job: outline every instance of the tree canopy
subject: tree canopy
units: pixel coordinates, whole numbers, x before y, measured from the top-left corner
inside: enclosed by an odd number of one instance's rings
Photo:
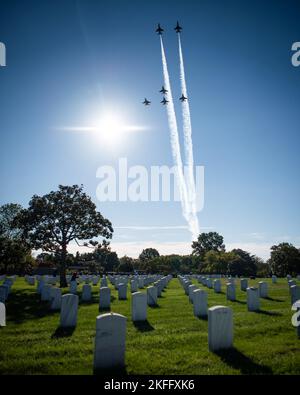
[[[143,249],[142,253],[139,255],[139,259],[143,262],[148,261],[155,258],[160,256],[159,252],[154,248],[145,248],[147,249]]]
[[[67,247],[71,241],[75,241],[80,247],[79,241],[83,241],[83,246],[89,246],[94,247],[100,243],[93,239],[101,236],[107,239],[112,237],[113,229],[109,220],[103,217],[101,213],[96,211],[96,206],[88,195],[83,192],[83,186],[74,185],[72,186],[64,186],[60,185],[57,191],[53,191],[43,196],[34,195],[30,201],[28,209],[23,209],[18,216],[18,224],[22,230],[24,238],[32,248],[54,253],[58,260],[58,264],[60,269],[60,282],[62,287],[66,285],[66,265]]]
[[[271,256],[268,262],[271,268],[273,274],[278,275],[276,276],[283,277],[288,275],[286,274],[295,275],[300,274],[300,251],[296,247],[289,243],[280,243],[279,245],[275,245],[271,247]]]
[[[197,255],[198,256],[202,259],[204,259],[205,254],[210,251],[216,251],[218,252],[225,251],[225,246],[223,243],[223,236],[222,236],[216,232],[211,232],[207,233],[201,233],[198,237],[197,241],[192,242],[192,250],[193,255]]]

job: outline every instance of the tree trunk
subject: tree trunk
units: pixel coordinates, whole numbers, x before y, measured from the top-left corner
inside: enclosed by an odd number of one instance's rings
[[[60,287],[62,288],[67,287],[66,272],[66,264],[67,250],[66,245],[63,245],[62,249],[60,267]]]

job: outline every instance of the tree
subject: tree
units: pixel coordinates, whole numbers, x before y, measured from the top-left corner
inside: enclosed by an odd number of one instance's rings
[[[92,201],[90,197],[83,192],[83,186],[74,185],[72,186],[64,186],[60,185],[58,191],[52,191],[48,194],[41,196],[34,195],[30,201],[28,209],[22,210],[17,218],[19,226],[22,230],[24,239],[27,240],[32,248],[54,253],[58,258],[58,264],[60,272],[60,286],[63,287],[67,286],[66,277],[66,261],[68,244],[73,240],[80,246],[79,241],[84,241],[83,246],[89,246],[94,247],[100,243],[92,239],[101,236],[107,239],[112,237],[113,229],[109,220],[104,218],[101,213],[96,211],[96,206]]]
[[[35,263],[34,259],[32,258],[29,245],[21,240],[21,231],[16,223],[16,219],[22,210],[22,208],[19,204],[9,203],[0,207],[0,268],[1,272],[6,273],[10,272],[22,274],[23,273],[30,272]]]
[[[241,249],[234,249],[233,248],[232,253],[234,253],[236,257],[229,264],[228,270],[230,275],[235,276],[235,275],[240,276],[247,276],[247,277],[256,275],[257,269],[255,257],[254,255],[250,255],[248,252]]]
[[[256,266],[257,270],[256,275],[259,277],[267,277],[270,275],[271,271],[270,265],[262,259],[256,256],[254,256]]]
[[[279,245],[275,245],[271,247],[271,256],[268,262],[271,268],[272,273],[280,277],[284,277],[290,274],[294,276],[300,273],[300,251],[296,247],[289,243],[280,243]]]
[[[3,237],[16,240],[16,239],[20,239],[21,231],[18,227],[15,220],[18,215],[22,210],[22,206],[18,204],[10,203],[8,204],[2,205],[0,208],[0,233]]]
[[[147,248],[142,251],[142,252],[139,256],[140,261],[145,262],[160,256],[159,252],[156,249],[152,248]]]
[[[205,254],[209,251],[216,251],[218,252],[225,251],[225,246],[223,243],[223,237],[216,232],[211,232],[207,233],[201,233],[198,237],[197,241],[192,242],[192,250],[193,248],[192,254],[198,256],[202,259],[204,259]]]
[[[125,257],[121,257],[119,261],[120,261],[120,263],[118,269],[119,272],[123,272],[127,273],[129,272],[133,272],[134,268],[134,259],[127,256],[123,256]]]
[[[204,260],[204,264],[201,268],[201,271],[205,273],[214,274],[228,274],[230,265],[239,257],[233,252],[229,252],[219,251],[209,250],[205,255]]]

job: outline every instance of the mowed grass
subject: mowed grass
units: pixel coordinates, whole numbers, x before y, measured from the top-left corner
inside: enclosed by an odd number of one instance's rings
[[[132,374],[300,374],[300,341],[291,322],[292,313],[287,279],[280,279],[276,285],[267,279],[269,286],[269,299],[261,299],[261,309],[259,313],[247,311],[246,293],[241,291],[237,282],[237,302],[227,302],[224,279],[221,294],[217,294],[207,288],[209,308],[215,305],[231,306],[234,314],[234,348],[218,353],[208,352],[208,320],[194,318],[192,306],[179,283],[178,279],[173,279],[159,299],[159,306],[155,308],[148,308],[148,320],[144,325],[135,326],[131,320],[131,304],[129,291],[127,301],[118,301],[117,292],[112,288],[112,296],[111,311],[127,316],[126,361],[126,373]],[[14,284],[6,306],[7,310],[7,326],[0,328],[0,374],[93,374],[93,354],[96,318],[99,313],[98,308],[99,286],[93,287],[93,300],[90,304],[80,302],[77,326],[73,332],[62,333],[58,330],[59,324],[59,312],[52,313],[45,302],[41,302],[35,287],[26,285],[24,279],[20,278]],[[257,285],[259,280],[250,280],[249,285]],[[79,286],[79,296],[81,296],[81,286]]]

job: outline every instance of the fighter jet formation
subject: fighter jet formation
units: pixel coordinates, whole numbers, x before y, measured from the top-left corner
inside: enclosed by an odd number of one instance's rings
[[[160,23],[159,22],[156,30],[155,30],[158,35],[162,35],[164,31],[164,30],[160,25]],[[179,24],[178,20],[175,29],[174,27],[175,32],[180,34],[183,29]],[[168,93],[168,89],[167,91],[163,85],[162,88],[159,92],[165,95]],[[182,95],[179,99],[182,103],[186,101],[187,99],[188,98],[183,95],[185,94],[182,94]],[[151,103],[151,101],[149,101],[145,98],[144,102],[142,104],[146,105],[144,106],[149,106]],[[160,102],[164,105],[168,105],[166,104],[169,103],[169,101],[164,97],[162,101]]]
[[[151,101],[149,101],[145,98],[144,102],[141,103],[144,104],[146,106],[150,105],[151,103]]]
[[[165,105],[170,101],[166,100],[165,96],[161,102],[164,106]]]

